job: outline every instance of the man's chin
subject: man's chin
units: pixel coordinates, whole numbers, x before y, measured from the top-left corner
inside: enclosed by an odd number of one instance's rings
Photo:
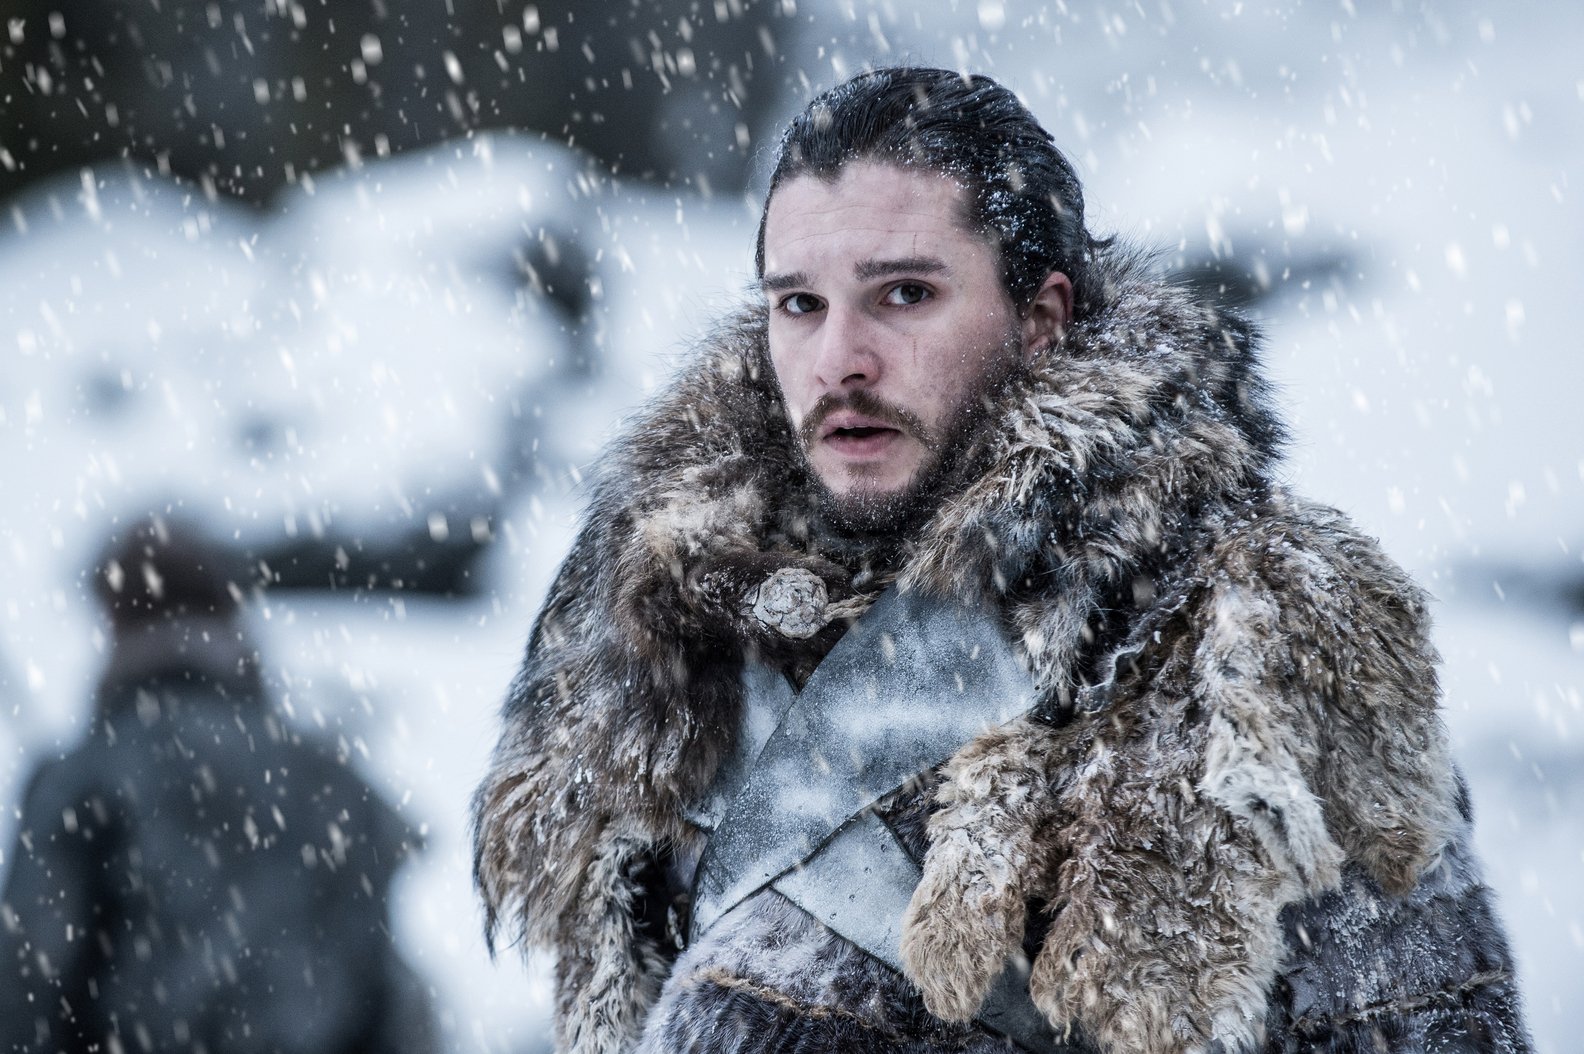
[[[925,509],[923,490],[916,480],[909,480],[904,485],[883,489],[871,485],[850,487],[838,493],[821,481],[819,485],[819,504],[822,517],[827,525],[844,534],[865,534],[890,533],[904,530],[916,523]]]

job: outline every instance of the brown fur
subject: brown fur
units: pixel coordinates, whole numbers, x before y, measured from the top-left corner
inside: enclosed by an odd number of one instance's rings
[[[1364,868],[1387,890],[1410,888],[1457,823],[1422,599],[1406,577],[1336,513],[1289,497],[1269,477],[1281,431],[1269,411],[1250,329],[1154,276],[1144,262],[1114,249],[1095,260],[1104,302],[1002,398],[981,472],[909,540],[898,569],[901,587],[999,606],[1046,700],[1039,717],[987,733],[945,767],[922,882],[905,919],[903,960],[934,1014],[957,1021],[973,1015],[1004,959],[1020,945],[1027,899],[1048,902],[1054,918],[1030,980],[1035,1001],[1054,1024],[1078,1026],[1108,1053],[1254,1049],[1286,945],[1278,917],[1284,908],[1336,883],[1344,861]],[[742,655],[788,647],[742,614],[741,592],[779,566],[804,566],[825,580],[833,598],[851,590],[841,552],[813,530],[806,488],[767,363],[763,318],[751,311],[725,327],[611,451],[585,523],[538,622],[505,711],[506,729],[475,802],[476,871],[492,936],[503,923],[529,945],[559,950],[563,1050],[615,1051],[634,1036],[663,969],[654,937],[632,926],[630,865],[685,835],[682,808],[700,794],[727,748]]]
[[[1021,940],[1028,897],[1036,893],[1051,863],[1049,832],[1042,829],[1051,817],[1048,762],[1059,754],[1053,731],[1041,722],[1022,718],[978,738],[948,763],[936,799],[940,807],[929,822],[929,865],[904,917],[901,951],[905,970],[920,988],[932,1013],[948,1021],[968,1021],[980,1007],[991,984]]]

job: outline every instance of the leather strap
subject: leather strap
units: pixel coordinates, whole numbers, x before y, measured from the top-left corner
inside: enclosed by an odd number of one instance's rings
[[[872,811],[865,811],[850,822],[803,866],[785,874],[770,886],[842,937],[901,974],[899,941],[902,917],[922,874],[886,824]],[[997,979],[977,1016],[978,1020],[1032,1054],[1068,1054],[1074,1049],[1058,1042],[1050,1025],[1032,1002],[1028,991],[1029,963],[1019,952]]]
[[[921,876],[917,865],[871,808],[912,777],[937,768],[977,734],[1026,713],[1035,705],[1034,686],[991,613],[893,589],[884,594],[831,651],[799,694],[776,672],[753,663],[744,671],[745,711],[737,752],[723,764],[704,800],[689,818],[712,833],[695,874],[690,936],[694,940],[734,907],[761,890],[772,888],[843,937],[900,972],[900,920]],[[1064,1048],[1027,996],[1027,965],[1010,965],[979,1015],[982,1022],[1035,1054],[1059,1054]]]

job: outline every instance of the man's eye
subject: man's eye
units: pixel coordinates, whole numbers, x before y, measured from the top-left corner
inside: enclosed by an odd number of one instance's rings
[[[931,295],[930,290],[922,284],[911,282],[903,282],[891,288],[886,295],[886,302],[895,305],[910,305],[922,302]]]
[[[781,303],[782,310],[791,315],[803,315],[820,309],[822,302],[818,297],[807,293],[795,293],[785,298]]]

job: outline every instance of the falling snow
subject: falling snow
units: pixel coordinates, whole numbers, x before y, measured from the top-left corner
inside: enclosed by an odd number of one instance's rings
[[[456,4],[429,41],[395,21],[325,33],[333,64],[256,75],[246,63],[293,34],[323,31],[318,5],[271,0],[268,20],[198,15],[227,45],[166,78],[248,68],[231,93],[196,99],[161,130],[238,163],[188,171],[160,145],[116,160],[135,114],[104,91],[73,8],[34,5],[0,29],[0,112],[64,114],[95,130],[49,175],[51,151],[0,124],[0,433],[0,686],[0,853],[10,855],[26,775],[82,736],[107,637],[91,606],[86,568],[109,527],[150,507],[178,507],[253,559],[264,588],[249,615],[272,683],[292,725],[328,738],[428,839],[392,892],[398,945],[437,992],[447,1050],[533,1049],[549,1012],[549,971],[486,957],[471,886],[464,819],[529,622],[567,545],[588,465],[622,413],[659,383],[693,336],[748,289],[762,165],[778,118],[865,63],[916,61],[991,73],[1019,92],[1079,167],[1095,231],[1159,245],[1167,264],[1249,303],[1269,324],[1268,361],[1295,429],[1289,472],[1304,491],[1346,510],[1434,593],[1449,723],[1479,811],[1478,843],[1511,930],[1540,1050],[1564,1054],[1584,1027],[1584,597],[1584,359],[1576,284],[1584,259],[1573,177],[1583,153],[1584,84],[1574,55],[1584,10],[1407,4],[1179,2],[1148,5],[958,0],[929,9],[866,0],[634,5],[646,29],[603,36],[564,4]],[[297,160],[270,154],[265,144],[350,91],[359,116]]]

